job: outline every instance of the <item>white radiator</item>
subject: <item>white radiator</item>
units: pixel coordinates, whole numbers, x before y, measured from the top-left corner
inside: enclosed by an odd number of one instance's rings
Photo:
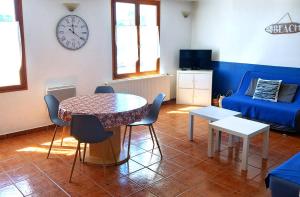
[[[46,94],[49,94],[55,96],[61,103],[61,101],[66,99],[72,97],[76,96],[76,87],[74,86],[62,86],[58,87],[54,87],[48,88],[46,90]]]
[[[134,94],[145,98],[150,103],[152,103],[153,99],[161,92],[165,94],[166,94],[165,102],[166,101],[172,99],[171,95],[175,95],[172,92],[173,87],[172,86],[175,76],[171,75],[160,75],[158,76],[149,76],[140,78],[132,79],[125,79],[117,80],[105,83],[105,85],[108,85],[113,87],[115,91],[115,92],[126,93]]]

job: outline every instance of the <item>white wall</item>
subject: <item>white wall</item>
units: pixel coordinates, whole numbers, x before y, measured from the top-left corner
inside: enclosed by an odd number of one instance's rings
[[[161,3],[161,54],[161,72],[166,73],[175,74],[178,68],[179,64],[179,49],[190,48],[191,38],[191,24],[192,26],[191,16],[185,19],[182,15],[182,11],[186,11],[191,12],[192,8],[192,3],[187,1],[171,0],[162,0]]]
[[[300,67],[299,55],[300,53],[300,33],[283,35],[272,35],[265,32],[265,28],[271,24],[276,23],[285,13],[289,12],[294,22],[300,23],[300,0],[246,0],[200,0],[194,6],[194,14],[192,22],[192,40],[191,44],[193,48],[210,48],[215,51],[214,58],[215,60],[231,62],[247,63],[280,66]]]
[[[111,15],[110,0],[80,0],[80,6],[72,13],[68,12],[62,4],[63,0],[23,0],[23,14],[25,30],[25,37],[28,83],[29,89],[26,91],[13,92],[0,94],[0,135],[47,125],[49,122],[48,113],[43,98],[46,87],[74,84],[77,88],[77,94],[89,94],[93,92],[96,85],[112,80],[111,33]],[[161,22],[162,20],[161,39],[161,60],[162,58],[161,69],[162,73],[174,73],[177,67],[175,61],[175,57],[180,47],[184,47],[189,45],[189,33],[190,19],[186,20],[180,15],[181,6],[185,7],[187,3],[178,2],[170,0],[164,0],[162,3]],[[90,32],[90,36],[86,45],[81,49],[77,51],[69,51],[60,46],[56,39],[55,32],[56,25],[59,19],[68,14],[75,14],[80,16],[87,21]],[[169,23],[173,23],[170,27],[166,27]],[[181,29],[183,26],[186,30]]]
[[[62,4],[61,1],[45,0],[27,0],[23,2],[23,14],[24,24],[27,67],[28,91],[5,93],[0,94],[0,107],[1,111],[0,126],[0,134],[10,133],[11,132],[43,126],[49,123],[48,114],[43,99],[46,87],[64,84],[73,84],[77,86],[78,94],[87,94],[93,91],[95,86],[105,80],[110,80],[112,75],[111,66],[111,35],[110,6],[109,1],[91,0],[81,1],[79,7],[74,13],[85,19],[90,29],[90,36],[86,46],[77,51],[69,51],[60,46],[56,39],[55,33],[56,25],[59,19],[68,14],[70,14]]]

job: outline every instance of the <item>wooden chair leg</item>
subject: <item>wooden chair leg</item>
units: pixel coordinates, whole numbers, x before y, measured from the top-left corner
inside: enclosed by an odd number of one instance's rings
[[[78,151],[80,151],[80,143],[79,141],[77,147],[76,152],[74,158],[73,164],[72,167],[70,176],[69,181],[70,184],[71,182],[71,181],[74,169],[77,157]]]
[[[85,162],[85,158],[86,152],[87,143],[85,143],[84,146],[83,160],[83,164]]]
[[[115,163],[117,164],[117,161],[116,156],[114,150],[113,145],[111,141],[111,139],[109,139],[109,141],[112,152]]]
[[[122,146],[124,146],[125,140],[127,129],[128,126],[126,124],[125,129],[123,139]]]
[[[129,137],[128,141],[129,139],[128,144],[128,154],[127,156],[129,159],[130,155],[130,150],[131,136],[132,130],[132,126],[129,126]]]
[[[50,145],[47,157],[48,160],[53,144],[56,134],[58,126],[56,125],[54,130],[54,134]]]
[[[149,130],[153,144],[153,148],[154,150],[155,143],[154,142],[153,135],[149,124]]]
[[[156,134],[154,129],[153,125],[151,125],[152,131],[154,136],[159,150],[161,157],[162,158],[163,157],[160,147]]]

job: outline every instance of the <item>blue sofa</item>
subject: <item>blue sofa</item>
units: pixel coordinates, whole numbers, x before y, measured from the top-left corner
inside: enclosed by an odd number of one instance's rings
[[[298,197],[300,194],[300,153],[298,153],[288,160],[282,164],[271,171],[265,179],[266,187],[271,189],[272,193],[272,197]]]
[[[266,73],[251,71],[247,71],[241,81],[240,85],[236,93],[231,96],[224,98],[222,102],[222,107],[228,109],[241,112],[243,117],[251,119],[256,120],[270,124],[272,128],[286,131],[295,132],[300,132],[300,77],[283,75],[271,73]],[[274,80],[282,80],[282,83],[291,84],[298,84],[299,86],[294,99],[292,103],[277,102],[273,102],[261,100],[256,100],[249,96],[246,96],[245,93],[250,83],[253,78],[258,78]]]

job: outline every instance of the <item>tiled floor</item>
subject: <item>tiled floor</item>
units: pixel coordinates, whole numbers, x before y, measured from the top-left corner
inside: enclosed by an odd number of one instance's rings
[[[134,130],[132,138],[131,158],[129,162],[117,167],[109,167],[105,168],[97,166],[78,163],[76,165],[72,183],[67,183],[75,150],[76,141],[69,137],[61,148],[59,134],[49,160],[46,156],[53,131],[46,131],[0,140],[0,196],[83,196],[180,196],[201,196],[205,197],[214,196],[268,196],[271,194],[264,187],[264,178],[268,170],[279,164],[300,150],[300,137],[283,135],[277,132],[271,132],[270,137],[269,161],[262,161],[261,156],[262,147],[261,146],[262,136],[258,136],[251,140],[248,172],[241,172],[241,146],[237,141],[234,148],[226,148],[226,136],[223,136],[223,144],[220,152],[212,159],[207,158],[207,133],[208,125],[206,121],[196,117],[195,130],[195,140],[191,142],[187,140],[188,111],[192,107],[172,104],[166,104],[162,108],[159,120],[155,126],[164,157],[161,161],[157,147],[152,152],[152,141],[146,128],[140,127]]]

